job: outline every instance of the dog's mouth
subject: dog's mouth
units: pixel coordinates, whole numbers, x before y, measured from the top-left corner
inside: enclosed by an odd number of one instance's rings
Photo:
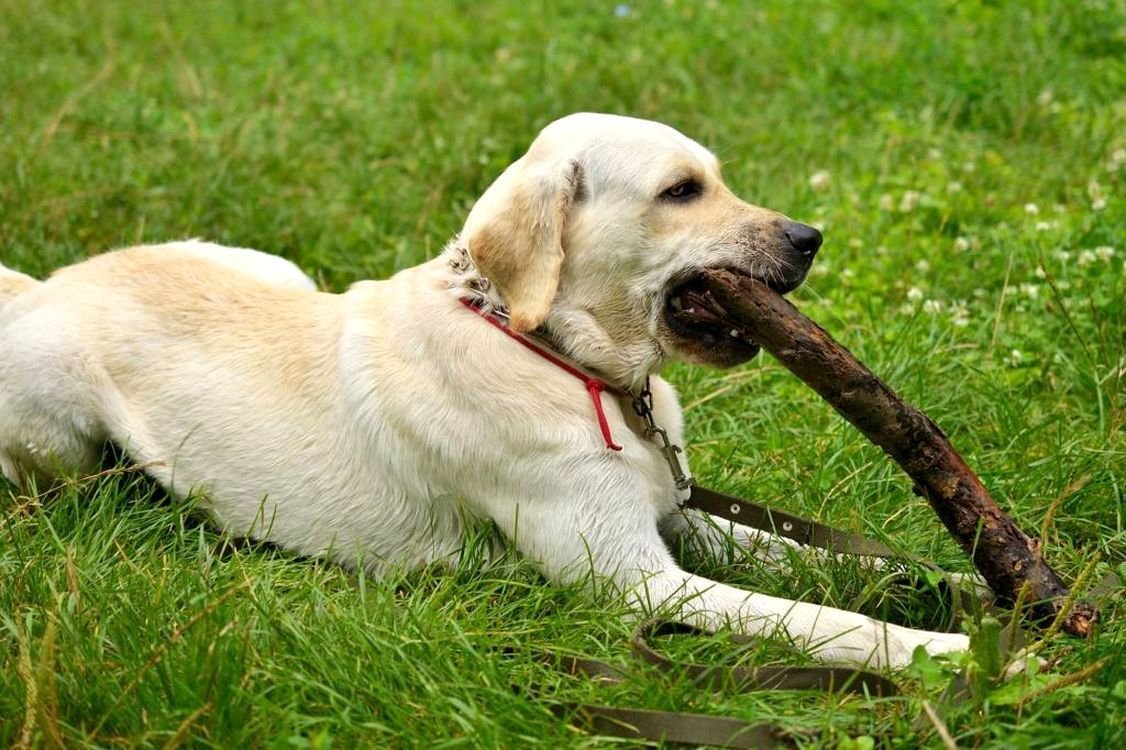
[[[698,274],[683,281],[674,283],[665,298],[663,313],[664,323],[675,339],[676,349],[688,359],[720,367],[728,367],[748,361],[757,355],[761,348],[731,317],[713,296],[703,276]],[[783,295],[796,286],[785,283],[773,283],[765,279],[760,279]],[[726,269],[738,273],[745,273],[734,269]]]

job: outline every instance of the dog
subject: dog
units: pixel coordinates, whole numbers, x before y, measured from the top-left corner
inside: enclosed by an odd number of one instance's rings
[[[211,518],[223,529],[376,573],[458,559],[467,524],[488,520],[553,583],[608,580],[640,611],[672,606],[681,618],[699,626],[786,637],[822,659],[894,668],[907,665],[916,646],[935,654],[967,649],[967,636],[909,629],[838,609],[745,591],[683,571],[669,549],[678,538],[720,550],[729,537],[771,556],[783,540],[681,508],[688,491],[674,482],[667,453],[633,407],[638,393],[650,393],[652,419],[676,446],[685,445],[678,396],[658,372],[673,359],[727,368],[754,358],[760,347],[694,308],[701,270],[720,267],[757,277],[784,294],[802,283],[822,240],[817,230],[738,199],[725,184],[715,155],[668,125],[621,116],[580,112],[550,123],[475,203],[460,232],[436,258],[381,281],[360,281],[341,294],[322,293],[296,265],[273,255],[193,240],[113,251],[57,271],[43,282],[4,268],[0,273],[0,471],[19,486],[98,468],[105,442],[119,446],[175,497],[199,490]]]

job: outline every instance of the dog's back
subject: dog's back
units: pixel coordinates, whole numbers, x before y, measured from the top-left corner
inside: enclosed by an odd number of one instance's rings
[[[0,311],[13,298],[37,286],[40,282],[34,278],[0,265]]]

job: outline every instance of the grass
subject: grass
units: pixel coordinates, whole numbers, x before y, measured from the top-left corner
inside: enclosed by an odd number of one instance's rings
[[[489,181],[554,117],[580,109],[614,111],[667,121],[715,149],[737,194],[823,227],[827,240],[811,282],[794,296],[801,306],[943,427],[1024,529],[1039,535],[1055,568],[1070,581],[1098,558],[1097,574],[1124,567],[1126,470],[1126,290],[1123,177],[1126,172],[1126,14],[1120,2],[888,2],[628,3],[597,2],[299,3],[0,0],[0,261],[35,275],[111,247],[192,235],[279,252],[335,289],[417,263],[437,252]],[[635,665],[629,683],[610,688],[563,676],[525,657],[505,659],[496,646],[513,642],[626,662],[629,627],[614,609],[572,590],[546,589],[532,567],[516,558],[372,581],[329,565],[222,538],[186,503],[172,503],[136,472],[76,481],[42,495],[4,494],[0,508],[0,742],[16,746],[411,747],[589,747],[615,743],[574,730],[548,712],[551,700],[589,701],[723,713],[804,729],[809,746],[940,746],[938,730],[920,714],[930,704],[959,746],[1121,747],[1126,723],[1126,636],[1115,591],[1094,639],[1049,644],[1050,671],[999,686],[981,682],[968,698],[944,697],[950,669],[926,662],[899,676],[909,695],[884,701],[787,693],[712,695]],[[887,539],[963,571],[968,566],[928,509],[880,454],[768,357],[731,372],[676,366],[668,373],[683,395],[695,471],[705,482]],[[703,567],[758,591],[807,597],[925,627],[944,627],[948,613],[934,595],[902,589],[853,564],[815,565],[795,559],[792,577],[780,578],[748,564]],[[804,659],[765,646],[755,658],[799,664]]]

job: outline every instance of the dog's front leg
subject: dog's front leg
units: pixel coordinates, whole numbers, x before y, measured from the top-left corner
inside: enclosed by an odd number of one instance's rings
[[[914,648],[922,646],[931,654],[966,650],[969,639],[964,635],[915,630],[894,625],[848,611],[744,591],[672,568],[644,578],[638,590],[638,599],[646,608],[661,607],[691,624],[711,630],[727,626],[749,635],[785,638],[822,660],[880,667],[898,668],[909,665]]]
[[[520,493],[521,500],[492,506],[490,514],[523,553],[538,561],[544,573],[553,581],[568,583],[596,578],[611,581],[640,612],[672,615],[709,630],[728,626],[750,635],[784,637],[822,659],[894,667],[908,664],[913,650],[921,644],[934,654],[965,649],[969,643],[964,635],[917,631],[885,623],[851,612],[748,592],[685,572],[677,565],[658,532],[658,515],[633,476],[606,470],[576,478],[573,471],[543,472],[542,477],[571,477],[576,483],[570,487],[551,487],[551,480]]]

